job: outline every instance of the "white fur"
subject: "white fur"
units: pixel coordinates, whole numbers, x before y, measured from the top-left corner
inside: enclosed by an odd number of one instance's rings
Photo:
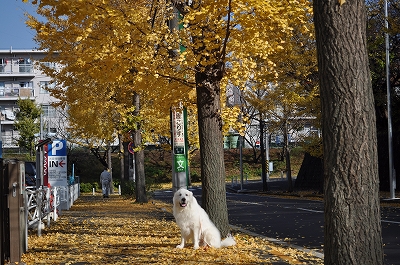
[[[207,245],[216,248],[232,246],[236,244],[234,239],[230,234],[228,237],[221,241],[221,236],[219,231],[209,218],[209,217],[205,211],[198,203],[192,192],[182,188],[175,193],[173,199],[173,214],[178,225],[181,231],[181,244],[177,245],[177,248],[184,248],[186,242],[189,240],[193,241],[194,249],[198,249],[200,245],[205,246]]]

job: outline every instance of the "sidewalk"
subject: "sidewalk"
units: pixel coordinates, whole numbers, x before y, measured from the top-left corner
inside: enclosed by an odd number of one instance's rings
[[[184,249],[176,249],[175,246],[180,243],[180,232],[171,213],[172,205],[157,201],[153,201],[146,204],[135,204],[129,199],[125,199],[115,194],[104,200],[101,195],[82,195],[69,211],[63,211],[59,219],[48,228],[44,229],[41,237],[36,236],[36,231],[30,231],[27,253],[23,255],[22,262],[28,264],[57,264],[68,265],[105,264],[247,264],[272,264],[276,265],[299,264],[323,264],[322,260],[298,250],[273,244],[267,240],[235,230],[232,231],[237,242],[236,246],[220,249],[214,249],[210,248],[195,250],[190,245]]]

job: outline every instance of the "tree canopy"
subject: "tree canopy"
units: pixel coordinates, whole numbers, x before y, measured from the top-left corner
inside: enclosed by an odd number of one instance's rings
[[[114,123],[117,121],[129,126],[126,118],[132,110],[132,91],[138,91],[142,99],[142,120],[151,121],[149,125],[160,134],[168,135],[167,125],[169,107],[180,102],[190,105],[195,103],[195,73],[218,61],[228,65],[228,71],[224,71],[224,79],[241,85],[250,77],[259,79],[266,73],[277,74],[275,67],[279,58],[273,58],[273,54],[284,49],[286,40],[291,34],[294,24],[302,32],[310,31],[304,23],[310,11],[309,3],[305,1],[265,1],[242,1],[230,3],[229,1],[204,1],[200,4],[193,0],[191,5],[185,7],[181,30],[170,31],[167,23],[174,15],[171,1],[104,1],[96,0],[86,4],[80,1],[64,3],[51,0],[40,0],[37,11],[45,20],[38,20],[31,16],[28,24],[37,31],[36,40],[42,49],[49,50],[49,56],[44,60],[58,62],[63,67],[56,69],[47,68],[46,73],[53,77],[58,85],[51,91],[52,95],[60,99],[60,105],[68,106],[74,135],[109,139],[115,129]],[[222,113],[226,124],[233,124],[232,109]],[[257,69],[256,57],[265,60],[265,64],[261,69]],[[183,49],[177,58],[170,54]]]
[[[35,138],[36,138],[35,134],[39,133],[40,127],[39,119],[41,115],[42,111],[40,107],[37,107],[33,101],[29,99],[18,99],[17,103],[19,110],[16,114],[16,119],[15,126],[19,133],[19,138],[15,140],[17,141],[19,147],[27,149],[30,152],[31,160],[34,153]]]

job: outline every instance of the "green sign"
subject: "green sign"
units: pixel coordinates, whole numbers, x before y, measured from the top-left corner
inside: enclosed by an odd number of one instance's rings
[[[175,155],[175,171],[178,172],[185,172],[186,170],[187,165],[186,164],[186,159],[185,155]]]

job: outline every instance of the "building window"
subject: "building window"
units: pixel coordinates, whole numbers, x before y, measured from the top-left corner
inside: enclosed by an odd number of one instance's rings
[[[33,71],[33,66],[30,58],[21,58],[18,60],[19,66],[19,72],[28,73],[32,73]]]
[[[0,72],[3,73],[5,72],[5,68],[7,63],[7,60],[3,58],[0,58]]]
[[[49,81],[40,81],[39,85],[40,87],[40,94],[49,94],[49,92],[48,88],[54,88],[54,83],[53,83]]]
[[[42,62],[40,63],[46,67],[53,69],[56,69],[56,63],[52,62]]]
[[[46,117],[47,117],[51,118],[56,116],[55,110],[53,106],[49,105],[42,105],[41,108],[42,106],[43,116]]]
[[[19,85],[19,87],[24,88],[32,88],[33,86],[33,82],[20,82]]]

